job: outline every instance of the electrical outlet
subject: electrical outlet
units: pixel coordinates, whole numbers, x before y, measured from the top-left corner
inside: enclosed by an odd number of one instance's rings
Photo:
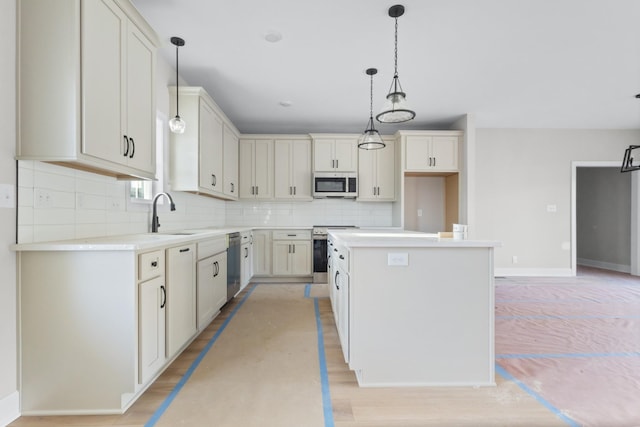
[[[34,195],[35,200],[34,201],[34,206],[37,208],[46,208],[52,206],[52,198],[51,194],[47,191],[42,189],[37,189]]]
[[[552,204],[551,205],[547,205],[546,208],[547,212],[552,213],[558,212],[557,211],[557,206]]]
[[[0,184],[0,208],[15,208],[15,186],[10,184]]]
[[[391,266],[408,266],[408,253],[388,253],[388,265]]]
[[[417,211],[417,215],[418,217],[422,217],[423,215],[423,211],[422,209],[418,209]]]
[[[514,255],[513,257],[512,255],[512,262],[513,264],[517,264],[518,262],[518,257]]]

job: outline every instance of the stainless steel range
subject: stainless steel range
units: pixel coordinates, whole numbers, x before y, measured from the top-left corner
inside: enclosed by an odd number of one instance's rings
[[[358,228],[355,226],[348,225],[334,226],[320,225],[322,226],[313,226],[313,230],[312,234],[313,238],[313,283],[327,283],[327,237],[328,229],[341,229]]]

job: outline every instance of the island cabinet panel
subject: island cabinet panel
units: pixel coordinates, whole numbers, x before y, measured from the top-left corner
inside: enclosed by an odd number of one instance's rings
[[[155,179],[155,77],[157,36],[135,9],[127,0],[60,0],[53,2],[45,0],[23,0],[18,2],[18,48],[19,52],[17,93],[19,100],[17,158],[55,162],[71,167],[119,177]],[[45,125],[35,127],[32,123],[40,123]]]
[[[138,341],[140,333],[146,334],[149,330],[138,331],[138,310],[139,298],[157,301],[160,282],[152,279],[141,287],[142,295],[138,297],[138,256],[130,251],[30,251],[19,253],[21,349],[20,359],[21,407],[22,415],[100,413],[122,413],[144,389],[138,374]],[[150,349],[152,342],[142,342],[142,349]],[[151,362],[152,354],[144,354],[145,360]],[[156,314],[149,314],[160,322]]]
[[[485,385],[494,385],[494,316],[493,247],[430,247],[418,248],[396,247],[351,247],[350,252],[348,327],[347,351],[349,366],[355,372],[360,386]],[[381,315],[381,307],[386,312]]]

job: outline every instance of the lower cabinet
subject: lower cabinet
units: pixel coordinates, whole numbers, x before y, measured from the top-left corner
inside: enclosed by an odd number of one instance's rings
[[[272,274],[272,230],[254,230],[253,233],[253,275],[258,276],[268,276]]]
[[[251,243],[241,245],[241,289],[245,288],[251,280],[252,275],[252,271],[253,249]]]
[[[166,291],[164,275],[139,284],[139,310],[138,314],[139,322],[139,383],[143,384],[152,379],[157,372],[162,368],[166,360],[165,355],[165,323]]]
[[[196,244],[189,244],[167,249],[166,254],[167,270],[166,268],[167,282],[166,286],[167,302],[166,312],[167,328],[166,356],[170,359],[182,349],[197,332],[196,313]]]
[[[289,276],[312,275],[312,251],[311,230],[273,230],[273,236],[272,252],[273,262],[273,275],[280,276]]]
[[[197,261],[197,303],[198,331],[206,328],[225,303],[227,295],[227,254],[226,251],[216,255]]]

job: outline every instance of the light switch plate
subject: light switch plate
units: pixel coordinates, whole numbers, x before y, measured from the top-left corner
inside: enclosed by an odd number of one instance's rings
[[[388,253],[388,265],[391,266],[408,266],[408,253]]]
[[[0,208],[15,208],[15,186],[11,184],[0,184]]]

